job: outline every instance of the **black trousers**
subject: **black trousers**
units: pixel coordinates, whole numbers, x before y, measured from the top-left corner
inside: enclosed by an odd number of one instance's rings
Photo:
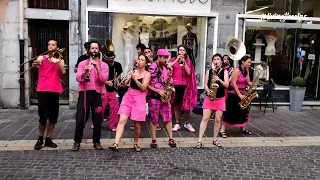
[[[39,123],[43,125],[46,124],[48,119],[50,123],[55,124],[57,123],[59,112],[59,93],[53,92],[37,92],[38,100],[38,112],[40,119],[39,118]]]
[[[93,131],[93,143],[97,143],[100,142],[101,134],[101,132],[102,112],[97,113],[96,110],[97,108],[102,107],[102,103],[101,94],[96,92],[96,91],[89,90],[86,94],[86,110],[84,107],[84,93],[83,91],[79,92],[79,96],[77,108],[76,121],[76,127],[75,132],[74,141],[78,143],[81,143],[83,135],[84,128],[90,114],[90,110],[92,113],[92,119],[94,128]]]

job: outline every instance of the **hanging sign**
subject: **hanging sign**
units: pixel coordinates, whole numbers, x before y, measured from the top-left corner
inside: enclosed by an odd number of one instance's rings
[[[300,21],[304,18],[308,16],[306,15],[304,15],[299,13],[296,15],[292,15],[287,12],[285,14],[281,14],[275,13],[274,14],[270,13],[265,14],[264,12],[262,15],[261,20],[272,20],[279,19],[280,22],[285,22],[287,20],[295,20]]]
[[[313,60],[315,59],[315,54],[309,54],[308,57],[308,59]]]
[[[108,8],[112,10],[120,10],[128,12],[154,13],[161,14],[161,12],[172,13],[172,14],[177,13],[210,13],[211,9],[211,0],[109,0],[108,3]]]

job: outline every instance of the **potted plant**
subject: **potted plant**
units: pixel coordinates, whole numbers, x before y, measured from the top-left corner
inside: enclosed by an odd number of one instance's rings
[[[306,84],[305,80],[301,77],[296,77],[291,81],[290,92],[290,110],[295,112],[299,112],[301,111],[304,98],[306,89]]]

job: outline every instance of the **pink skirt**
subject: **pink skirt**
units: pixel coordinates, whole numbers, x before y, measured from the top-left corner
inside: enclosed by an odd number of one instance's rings
[[[129,117],[130,117],[131,120],[138,121],[145,121],[146,119],[146,92],[129,88],[127,92],[125,94],[122,100],[118,113],[120,115],[125,115]]]
[[[210,99],[207,95],[204,100],[202,108],[204,109],[208,109],[216,111],[216,110],[221,111],[225,111],[226,109],[226,100],[225,96],[221,98],[216,98],[214,101],[210,101]]]

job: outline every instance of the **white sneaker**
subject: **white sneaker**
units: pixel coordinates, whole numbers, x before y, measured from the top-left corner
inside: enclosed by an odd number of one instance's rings
[[[176,131],[180,130],[180,125],[179,124],[175,124],[172,130],[174,132],[178,132]]]
[[[185,125],[184,123],[184,128],[185,128],[191,132],[195,132],[195,130],[191,124],[192,123],[186,123]]]

